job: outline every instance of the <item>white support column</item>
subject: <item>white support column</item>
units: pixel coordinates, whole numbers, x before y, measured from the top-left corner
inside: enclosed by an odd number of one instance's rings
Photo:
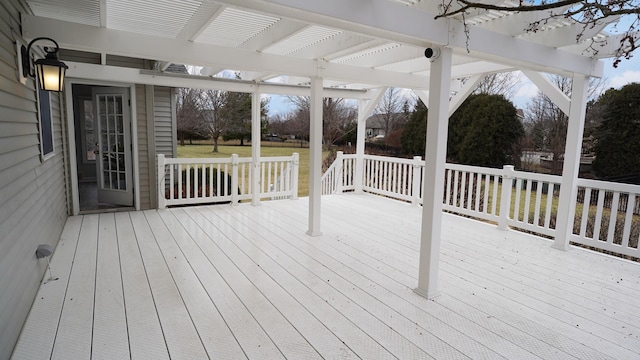
[[[440,56],[432,62],[430,70],[429,95],[425,159],[425,174],[423,182],[423,200],[422,223],[418,281],[418,287],[413,291],[429,300],[439,296],[438,281],[440,248],[441,238],[442,206],[446,157],[450,86],[452,51],[448,48],[442,48]]]
[[[251,187],[252,189],[252,205],[256,206],[260,204],[260,195],[261,189],[260,178],[261,136],[261,126],[260,101],[260,93],[256,91],[252,93],[252,130],[251,135],[252,157],[251,177],[252,181]]]
[[[365,151],[366,122],[368,115],[365,114],[366,101],[362,99],[358,101],[358,117],[357,128],[356,151],[355,173],[354,184],[356,194],[363,194],[364,159]]]
[[[382,98],[382,97],[388,88],[386,86],[375,91],[373,98],[367,102],[366,100],[358,100],[358,125],[356,141],[356,160],[355,177],[353,183],[356,194],[363,194],[362,183],[364,175],[364,148],[365,136],[367,129],[367,120]]]
[[[583,134],[585,117],[588,86],[588,79],[585,75],[574,74],[572,85],[572,94],[571,99],[563,168],[557,216],[557,223],[555,240],[553,247],[557,249],[567,250],[572,233],[575,213],[575,201],[577,193],[577,181],[579,173],[579,169]]]
[[[309,227],[307,234],[311,236],[319,236],[322,234],[320,230],[321,200],[322,189],[321,188],[322,164],[322,136],[323,114],[322,101],[323,103],[323,79],[319,77],[311,77],[311,84],[310,109],[310,157],[309,190]]]

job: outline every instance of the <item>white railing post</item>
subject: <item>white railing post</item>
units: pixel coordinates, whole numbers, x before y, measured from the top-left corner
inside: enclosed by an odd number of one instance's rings
[[[502,182],[501,195],[500,207],[499,212],[499,221],[498,228],[502,230],[507,230],[508,228],[507,224],[510,211],[511,197],[514,175],[514,166],[510,165],[504,165],[503,168]]]
[[[335,177],[334,178],[335,184],[336,194],[341,194],[343,191],[343,182],[344,177],[343,170],[343,153],[342,151],[338,151],[336,155],[335,163],[336,163],[335,173]]]
[[[422,177],[421,156],[414,156],[413,161],[413,172],[411,188],[412,194],[412,205],[416,206],[419,205],[421,186],[422,186],[421,181]]]
[[[292,181],[291,185],[292,189],[292,199],[297,201],[298,197],[298,184],[299,162],[299,153],[293,153],[292,156],[292,164],[293,162],[292,171],[293,171],[292,176]]]
[[[239,176],[238,178],[239,159],[237,154],[232,154],[231,159],[231,170],[232,174],[231,183],[231,204],[236,205],[238,201],[238,190]]]
[[[158,182],[157,191],[158,209],[165,209],[166,207],[165,188],[166,190],[165,181],[165,154],[157,154],[157,176]],[[169,185],[172,186],[172,184]]]

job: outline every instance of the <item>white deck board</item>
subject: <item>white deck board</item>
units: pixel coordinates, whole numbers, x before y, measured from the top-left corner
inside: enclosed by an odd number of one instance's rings
[[[180,249],[188,258],[193,269],[199,274],[205,274],[200,276],[200,280],[215,305],[216,309],[223,315],[229,327],[234,333],[236,339],[242,346],[243,351],[249,358],[273,358],[282,356],[268,336],[238,298],[233,292],[226,281],[218,272],[206,256],[194,242],[183,242]]]
[[[248,204],[178,208],[165,210],[70,217],[51,263],[61,280],[42,285],[13,356],[17,359],[79,358],[192,359],[223,358],[276,359],[348,358],[450,359],[640,359],[640,264],[572,247],[568,252],[552,249],[550,241],[513,231],[498,231],[495,226],[446,214],[443,218],[443,239],[440,272],[441,297],[431,301],[416,295],[420,222],[420,208],[371,195],[343,195],[322,197],[322,237],[306,236],[308,199],[272,201],[255,207]]]
[[[98,234],[99,230],[99,214],[84,217],[67,289],[51,359],[86,359],[91,357],[92,332],[94,315],[95,278]]]
[[[115,220],[113,212],[100,215],[97,255],[95,296],[92,343],[92,359],[119,359],[128,358],[130,354],[124,302],[121,271]]]
[[[68,284],[83,219],[82,217],[73,217],[67,221],[56,249],[50,260],[52,269],[52,275],[59,280],[51,281],[47,272],[39,289],[37,298],[33,305],[22,331],[12,357],[16,360],[29,360],[50,359]]]
[[[486,330],[450,312],[441,312],[434,316],[420,307],[431,303],[419,297],[420,305],[412,304],[394,291],[382,287],[371,279],[366,277],[370,272],[360,269],[356,271],[344,264],[322,253],[312,251],[310,255],[303,250],[295,249],[300,239],[285,229],[269,223],[262,223],[264,229],[273,232],[271,239],[281,239],[286,242],[281,248],[286,249],[297,262],[311,270],[319,277],[325,279],[336,289],[374,314],[386,314],[384,320],[388,326],[400,331],[426,351],[437,349],[438,341],[441,347],[461,350],[462,352],[447,353],[445,349],[442,353],[433,353],[438,358],[450,357],[457,358],[464,357],[466,352],[476,358],[486,357],[495,359],[500,357],[499,353],[504,349],[512,350],[509,355],[517,354],[522,360],[533,356],[498,336],[486,336]],[[447,324],[462,320],[465,329],[478,335],[479,341],[467,336],[454,327]],[[305,239],[311,247],[316,239]],[[239,211],[234,215],[241,216],[245,211]],[[425,340],[430,337],[431,342]],[[490,348],[496,352],[488,351]],[[486,345],[487,349],[482,348]]]
[[[122,282],[127,320],[130,353],[132,359],[138,359],[161,360],[169,358],[167,349],[155,304],[132,224],[128,213],[115,213],[122,278]]]
[[[143,213],[135,212],[130,214],[151,287],[152,292],[165,338],[169,354],[171,359],[203,359],[208,357],[206,351],[177,287],[173,275],[168,267],[167,262],[171,259],[165,259],[159,248],[153,232]]]
[[[294,285],[277,283],[255,266],[243,267],[248,270],[245,274],[263,294],[270,294],[269,299],[283,315],[300,333],[321,356],[328,356],[332,354],[340,354],[346,358],[355,358],[354,354],[343,342],[321,323],[317,321],[293,295],[296,291]],[[196,210],[188,210],[184,213],[176,212],[175,216],[183,222],[194,221],[199,224],[201,229],[206,232],[213,229],[213,225]],[[225,231],[225,237],[233,237],[232,231]],[[305,298],[305,300],[318,301],[315,299]],[[263,269],[267,268],[263,265],[259,265]],[[230,241],[224,241],[230,246]]]

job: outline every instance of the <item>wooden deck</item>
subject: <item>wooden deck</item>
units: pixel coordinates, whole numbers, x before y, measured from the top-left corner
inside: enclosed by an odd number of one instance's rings
[[[363,358],[436,359],[640,359],[640,264],[575,248],[565,252],[552,249],[549,241],[451,215],[444,216],[440,279],[442,295],[433,302],[415,295],[421,208],[371,195],[334,195],[322,197],[322,237],[307,237],[307,199],[265,202],[257,208],[250,205],[175,208],[167,210],[78,216],[69,218],[51,263],[55,281],[44,281],[13,355],[13,359],[233,359],[237,358],[270,359]]]

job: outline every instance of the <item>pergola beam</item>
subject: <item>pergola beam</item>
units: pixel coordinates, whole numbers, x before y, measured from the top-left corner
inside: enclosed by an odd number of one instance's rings
[[[25,39],[31,39],[44,34],[56,39],[61,47],[80,51],[105,52],[110,54],[172,62],[176,63],[237,69],[311,77],[318,76],[325,78],[406,88],[423,88],[429,79],[424,76],[357,67],[316,60],[303,59],[198,43],[194,43],[122,31],[72,23],[41,17],[27,15],[23,16],[23,31]]]
[[[67,77],[80,79],[95,80],[162,86],[209,89],[249,93],[257,91],[261,93],[296,96],[310,96],[310,87],[306,86],[272,83],[260,83],[231,79],[215,78],[191,75],[162,73],[155,71],[125,68],[121,67],[80,63],[67,61],[66,64],[70,67],[67,71]],[[338,97],[356,99],[366,99],[371,96],[364,90],[327,88],[323,90],[326,97]]]
[[[276,23],[238,46],[238,48],[252,50],[263,50],[275,45],[303,30],[309,26],[308,24],[290,19],[281,19]]]
[[[193,41],[198,38],[217,17],[224,11],[225,7],[219,4],[209,0],[202,3],[194,15],[178,34],[176,38],[182,40]]]
[[[522,73],[530,80],[556,105],[566,114],[569,115],[571,103],[571,99],[553,84],[547,77],[542,74],[530,70],[522,69]]]
[[[449,118],[467,98],[477,87],[480,82],[485,78],[487,74],[479,74],[473,76],[467,80],[463,86],[449,102],[449,108],[448,112]]]

